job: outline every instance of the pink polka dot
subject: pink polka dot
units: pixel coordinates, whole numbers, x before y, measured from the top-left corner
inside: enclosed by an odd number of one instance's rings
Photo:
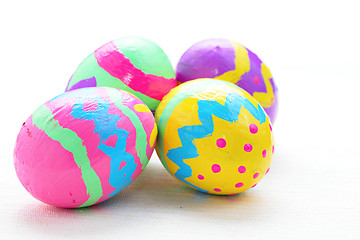
[[[240,166],[238,169],[239,173],[245,173],[246,171],[246,170],[245,166]]]
[[[226,140],[222,138],[217,139],[217,142],[216,143],[219,148],[224,148],[226,145]]]
[[[251,152],[253,147],[252,146],[251,144],[245,144],[244,146],[244,150],[247,152]]]
[[[253,124],[250,124],[249,127],[250,132],[253,134],[257,133],[258,132],[258,128],[257,125]]]
[[[221,189],[217,188],[212,189],[217,192],[221,192]]]
[[[201,180],[205,179],[204,178],[204,176],[202,175],[198,175],[198,179]]]
[[[272,131],[272,127],[270,123],[269,126],[271,131]]]
[[[255,184],[250,188],[253,188],[257,186],[257,184]]]
[[[221,171],[221,167],[217,164],[213,164],[215,165],[212,165],[212,171],[215,173],[217,173]]]
[[[241,182],[238,183],[234,185],[236,186],[234,187],[238,188],[242,187],[244,184]]]
[[[272,147],[272,153],[274,153],[274,144]]]
[[[265,158],[267,154],[267,151],[265,150],[263,150],[262,154],[263,158]]]
[[[269,172],[270,168],[268,168],[265,174],[267,174]]]
[[[254,180],[255,179],[259,176],[259,173],[255,173],[253,176]]]
[[[255,84],[257,84],[257,86],[260,82],[260,80],[258,76],[255,76],[253,79]]]

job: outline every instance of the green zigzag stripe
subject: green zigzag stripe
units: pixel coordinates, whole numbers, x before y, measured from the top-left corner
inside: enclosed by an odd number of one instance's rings
[[[67,150],[73,154],[74,160],[81,171],[83,181],[87,189],[87,193],[89,196],[88,200],[79,207],[84,207],[89,206],[94,204],[101,198],[103,194],[102,189],[101,182],[95,171],[91,168],[90,161],[87,155],[87,151],[85,146],[83,146],[82,140],[78,137],[76,133],[69,129],[62,127],[57,120],[55,120],[53,115],[50,109],[44,105],[41,105],[33,114],[32,121],[38,128],[42,130],[52,139],[59,142],[63,148]]]
[[[117,107],[122,111],[124,115],[128,117],[132,122],[136,130],[136,141],[135,146],[137,151],[137,155],[138,155],[142,164],[142,169],[144,169],[148,163],[149,162],[149,158],[148,158],[146,153],[147,143],[147,136],[142,124],[135,112],[134,112],[123,104],[122,92],[114,89],[108,88],[107,90],[110,99],[115,105]]]

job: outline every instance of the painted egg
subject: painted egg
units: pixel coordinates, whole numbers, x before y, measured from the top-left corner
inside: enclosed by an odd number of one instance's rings
[[[65,91],[86,87],[111,87],[123,90],[133,94],[142,100],[151,110],[155,110],[161,100],[172,88],[176,86],[175,73],[167,56],[159,46],[150,40],[138,37],[123,37],[108,43],[97,49],[84,60],[78,67],[69,81]]]
[[[248,49],[235,42],[223,39],[208,39],[199,42],[190,47],[182,56],[179,61],[176,70],[176,80],[181,83],[198,78],[213,78],[227,81],[235,84],[247,91],[250,94],[260,103],[272,121],[273,122],[277,112],[278,99],[277,89],[269,68],[261,61],[259,57]]]
[[[85,88],[67,92],[60,95],[40,106],[23,124],[17,139],[14,154],[14,162],[17,175],[21,183],[32,196],[45,203],[60,207],[71,208],[84,207],[99,203],[110,198],[128,186],[143,170],[147,164],[153,151],[157,133],[157,128],[153,115],[148,107],[136,97],[124,91],[112,88],[97,87],[95,88]]]
[[[242,89],[231,83],[224,81],[209,79],[199,79],[182,84],[172,90],[166,95],[156,111],[155,119],[158,125],[159,134],[156,149],[162,163],[169,172],[176,178],[191,187],[203,192],[220,195],[233,195],[247,190],[253,187],[268,173],[274,150],[272,128],[269,118],[261,106],[252,96]]]

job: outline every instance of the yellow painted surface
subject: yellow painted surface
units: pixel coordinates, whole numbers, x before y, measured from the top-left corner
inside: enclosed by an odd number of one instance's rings
[[[233,46],[235,54],[235,69],[227,72],[219,76],[215,77],[215,79],[223,80],[234,83],[238,82],[240,78],[242,75],[250,70],[250,61],[246,48],[239,44],[235,42],[230,42]]]
[[[266,116],[266,121],[262,124],[249,113],[247,109],[242,106],[238,117],[238,121],[232,122],[227,121],[212,115],[212,119],[214,124],[214,130],[212,134],[200,139],[193,139],[197,149],[198,157],[184,160],[184,163],[190,166],[192,170],[192,176],[184,179],[190,183],[213,194],[233,194],[245,191],[261,180],[270,166],[272,157],[273,139],[272,133],[270,129],[270,120]],[[167,123],[163,140],[163,148],[166,163],[171,174],[174,175],[179,168],[177,165],[166,156],[169,150],[177,148],[182,146],[178,133],[178,129],[185,126],[198,125],[202,125],[198,117],[198,106],[197,102],[202,99],[217,101],[224,106],[227,94],[231,92],[235,92],[247,98],[253,105],[257,106],[258,102],[246,92],[235,87],[229,86],[218,86],[218,87],[196,93],[179,103],[174,109]],[[180,85],[176,90],[172,91],[167,99],[170,99],[180,92],[186,90],[186,84],[184,87]],[[249,124],[256,124],[258,131],[255,135],[249,131]],[[226,146],[222,148],[217,146],[217,140],[222,137],[226,142]],[[215,163],[221,166],[221,171],[217,173],[212,172],[212,167]],[[254,147],[251,152],[247,152],[243,149],[245,144],[250,144]],[[243,165],[247,169],[245,173],[239,173],[238,168]],[[165,108],[166,102],[159,110],[159,116]],[[240,182],[244,184],[242,187],[238,188],[234,186]],[[265,149],[267,153],[265,159],[262,153]],[[201,175],[205,178],[201,181],[197,175]],[[254,179],[255,173],[259,173],[258,177]],[[214,191],[217,187],[221,192]]]
[[[266,92],[255,92],[254,91],[253,96],[264,108],[268,108],[271,107],[274,102],[274,91],[272,86],[270,82],[270,80],[272,77],[271,73],[267,66],[263,63],[262,63],[261,67],[261,71],[264,81],[266,88]]]
[[[146,105],[142,104],[136,104],[135,106],[134,104],[134,109],[138,112],[151,112],[150,110]]]

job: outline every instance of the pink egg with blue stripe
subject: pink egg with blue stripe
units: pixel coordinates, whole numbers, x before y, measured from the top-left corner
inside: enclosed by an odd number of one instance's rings
[[[45,203],[59,207],[74,208],[90,206],[111,198],[131,184],[144,169],[148,163],[153,151],[157,135],[157,127],[153,115],[148,107],[139,99],[133,95],[124,91],[112,88],[100,87],[77,89],[64,93],[41,105],[23,124],[18,135],[14,152],[14,162],[17,175],[21,183],[32,196]]]
[[[171,64],[167,56],[161,48],[154,42],[145,38],[128,36],[130,37],[123,37],[107,43],[102,46],[89,55],[78,67],[69,81],[65,91],[86,87],[111,87],[127,91],[133,94],[143,101],[150,109],[154,111],[162,99],[170,90],[176,86],[175,73]]]

